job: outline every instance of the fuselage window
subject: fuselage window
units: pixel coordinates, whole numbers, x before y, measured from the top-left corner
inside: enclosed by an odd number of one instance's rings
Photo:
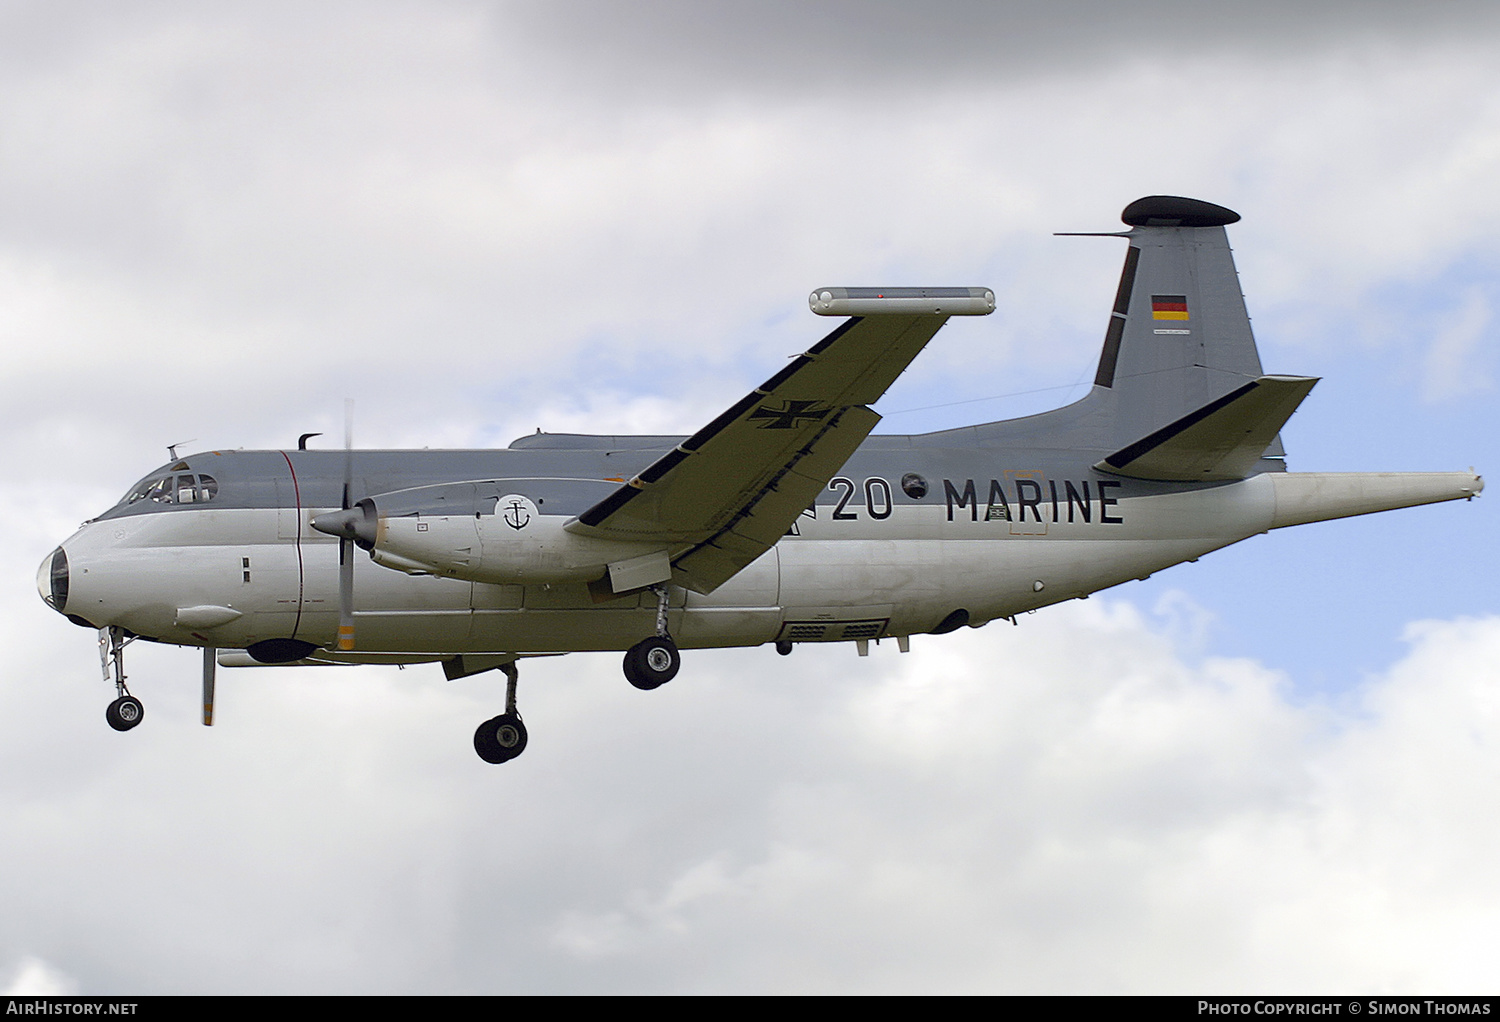
[[[156,484],[157,480],[149,480],[142,483],[125,498],[123,503],[128,504],[133,504],[148,497]]]

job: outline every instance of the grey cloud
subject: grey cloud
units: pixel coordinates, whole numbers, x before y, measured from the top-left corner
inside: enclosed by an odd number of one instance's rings
[[[752,3],[703,4],[685,0],[651,0],[630,4],[519,1],[491,6],[497,36],[519,37],[532,52],[544,54],[559,87],[580,79],[601,90],[601,97],[641,93],[783,95],[802,92],[928,89],[957,82],[1010,82],[1025,76],[1088,72],[1103,65],[1133,61],[1195,61],[1208,56],[1247,55],[1280,60],[1331,48],[1406,47],[1494,34],[1500,18],[1493,5],[1474,0],[1419,4],[1400,1],[1314,3],[1278,0],[1253,5],[1229,0],[1153,0],[1129,3],[1083,0],[1037,3],[1030,0],[943,0],[923,4],[895,0],[768,0]],[[879,119],[880,110],[850,110],[852,128]]]

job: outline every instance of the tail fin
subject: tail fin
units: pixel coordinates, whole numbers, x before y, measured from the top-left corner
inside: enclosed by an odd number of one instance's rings
[[[1121,215],[1129,230],[1101,235],[1128,238],[1129,246],[1093,387],[1081,400],[1048,412],[971,427],[978,442],[1100,452],[1099,471],[1172,480],[1241,478],[1256,471],[1285,469],[1279,430],[1314,380],[1264,376],[1224,227],[1241,219],[1234,211],[1200,200],[1171,196],[1149,196],[1132,202]]]
[[[1234,211],[1199,200],[1170,196],[1150,196],[1132,202],[1122,214],[1130,244],[1094,384],[1113,392],[1116,414],[1114,439],[1122,445],[1134,442],[1261,377],[1263,373],[1224,227],[1241,219]],[[1278,438],[1273,438],[1267,456],[1279,457],[1283,452]]]

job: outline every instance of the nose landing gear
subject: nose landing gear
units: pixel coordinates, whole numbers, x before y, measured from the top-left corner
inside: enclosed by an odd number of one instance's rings
[[[104,682],[114,684],[118,697],[106,708],[106,720],[110,727],[117,731],[127,731],[140,724],[144,714],[143,703],[128,692],[123,667],[123,650],[125,645],[134,640],[134,636],[127,638],[123,629],[116,626],[99,629],[99,648]]]

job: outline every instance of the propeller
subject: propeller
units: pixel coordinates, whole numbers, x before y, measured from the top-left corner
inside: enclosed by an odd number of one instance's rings
[[[345,414],[344,472],[340,510],[315,516],[310,523],[315,530],[339,538],[339,623],[336,650],[346,652],[355,649],[354,606],[355,545],[368,549],[373,548],[374,535],[373,508],[366,501],[356,505],[351,500],[353,466],[352,445],[353,399],[345,399]]]

